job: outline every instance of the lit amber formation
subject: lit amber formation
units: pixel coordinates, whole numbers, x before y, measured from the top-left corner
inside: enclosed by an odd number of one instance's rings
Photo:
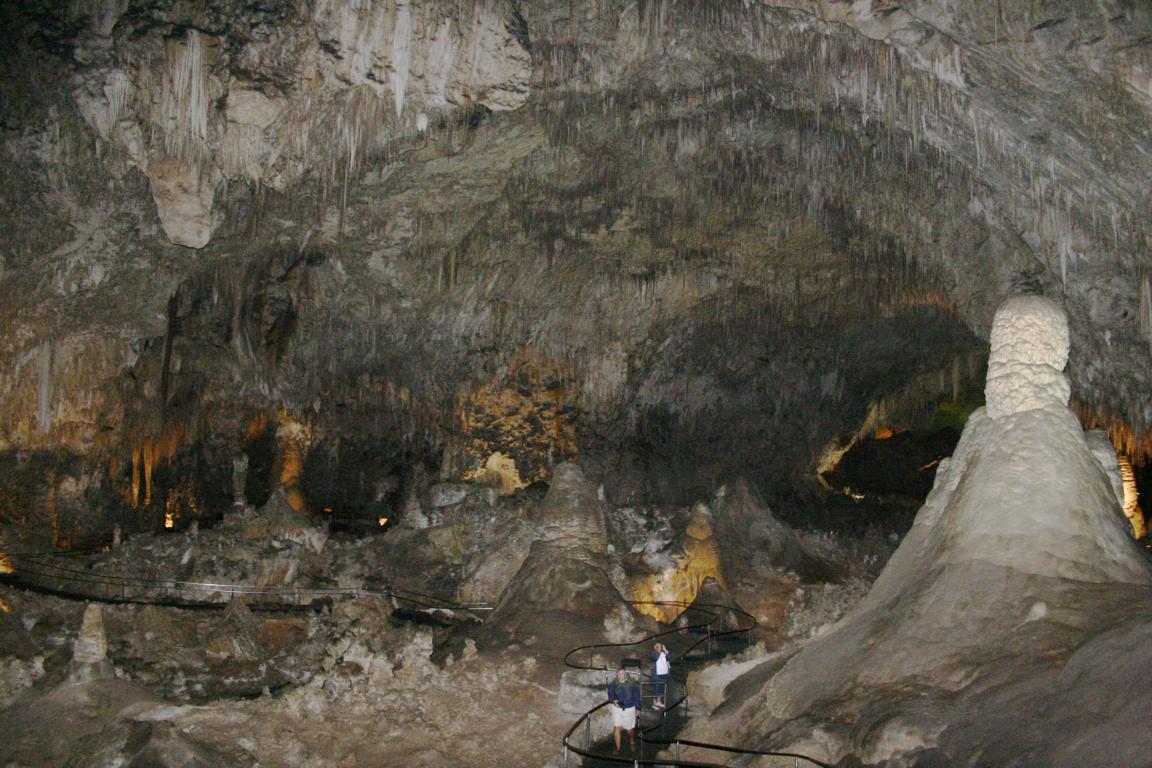
[[[1139,495],[1131,462],[1124,455],[1119,455],[1118,460],[1123,486],[1124,497],[1122,504],[1123,512],[1128,519],[1132,527],[1134,538],[1143,539],[1148,533],[1144,515],[1138,503]]]
[[[305,457],[313,439],[313,430],[306,424],[289,413],[283,412],[278,415],[276,430],[276,453],[274,469],[275,476],[290,506],[298,512],[305,511],[307,506],[302,484]]]
[[[674,565],[649,576],[636,585],[632,593],[632,599],[639,601],[671,601],[690,603],[694,600],[703,582],[710,577],[726,586],[721,570],[718,545],[714,536],[710,512],[705,505],[699,504],[694,508],[683,538],[682,551],[673,556]],[[683,610],[678,608],[639,604],[637,610],[662,622],[671,622]]]
[[[459,400],[458,417],[463,443],[462,449],[471,465],[463,474],[465,478],[500,485],[502,492],[507,493],[534,481],[546,479],[552,465],[576,456],[575,397],[570,378],[559,364],[540,354],[529,350],[522,352],[510,366],[508,375],[480,389],[463,395]]]
[[[132,462],[133,466],[130,497],[133,507],[150,506],[153,500],[153,473],[158,466],[171,461],[184,443],[187,436],[186,425],[178,421],[169,421],[158,435],[146,435],[132,450]]]
[[[470,480],[487,485],[499,486],[501,494],[508,495],[527,485],[521,478],[515,460],[511,457],[499,451],[489,456],[480,469],[472,470],[465,473],[464,479]]]
[[[1147,535],[1148,531],[1144,514],[1138,503],[1138,494],[1133,467],[1145,465],[1152,456],[1152,433],[1132,428],[1124,419],[1113,413],[1108,413],[1076,400],[1072,400],[1070,406],[1086,429],[1100,428],[1106,432],[1116,452],[1123,486],[1122,508],[1132,527],[1134,537],[1140,539]]]

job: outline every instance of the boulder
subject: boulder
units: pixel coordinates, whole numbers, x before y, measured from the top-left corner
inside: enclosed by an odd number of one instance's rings
[[[210,747],[194,742],[169,723],[148,724],[143,722],[124,747],[126,761],[122,763],[126,768],[237,768],[241,766],[252,765],[250,761],[237,761]]]
[[[571,714],[583,714],[607,699],[607,684],[613,679],[611,671],[599,669],[569,669],[562,674],[557,704],[561,711]]]
[[[462,483],[441,483],[430,486],[428,494],[430,506],[435,509],[452,506],[462,503],[468,495],[469,486]]]

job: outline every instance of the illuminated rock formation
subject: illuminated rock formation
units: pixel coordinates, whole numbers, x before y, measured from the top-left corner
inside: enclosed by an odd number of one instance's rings
[[[706,505],[698,504],[693,507],[690,520],[681,540],[680,550],[672,555],[672,563],[665,568],[647,577],[633,588],[631,598],[636,601],[649,602],[671,601],[683,603],[691,603],[706,580],[710,579],[723,585],[724,581],[718,544],[713,534],[712,516]],[[640,612],[664,622],[669,622],[682,612],[682,608],[641,604],[635,607]]]

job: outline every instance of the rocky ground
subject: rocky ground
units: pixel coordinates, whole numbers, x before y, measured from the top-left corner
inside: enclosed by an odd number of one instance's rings
[[[5,766],[160,764],[297,766],[541,766],[557,753],[561,736],[574,719],[561,694],[562,654],[579,643],[636,639],[658,628],[654,620],[629,608],[625,597],[648,597],[654,574],[675,585],[693,568],[715,568],[698,547],[711,539],[711,508],[634,510],[607,506],[575,465],[564,465],[545,497],[518,496],[524,512],[518,519],[500,513],[511,501],[494,498],[484,486],[436,487],[424,497],[426,527],[399,527],[363,537],[328,533],[323,524],[293,512],[279,493],[261,510],[239,509],[213,529],[131,537],[109,552],[55,560],[95,577],[126,573],[170,579],[275,586],[380,588],[389,583],[453,598],[487,601],[496,607],[484,624],[430,625],[396,613],[393,600],[377,596],[276,610],[213,593],[198,596],[225,603],[215,608],[113,603],[100,606],[101,642],[86,639],[81,620],[85,602],[4,586],[0,636],[4,657],[0,730],[13,735]],[[742,570],[741,589],[761,622],[753,657],[817,634],[856,600],[893,544],[885,535],[854,541],[855,555],[831,533],[796,533],[782,523],[771,522],[783,550],[826,565],[839,576],[836,582],[805,582],[785,558],[774,564],[767,557]],[[763,514],[767,508],[742,490],[716,506],[716,515]],[[77,669],[74,648],[103,647],[107,661]],[[87,724],[63,734],[53,725],[64,718]],[[599,654],[596,662],[615,665],[620,660]],[[599,681],[584,696],[601,695]],[[56,589],[79,586],[57,580]]]

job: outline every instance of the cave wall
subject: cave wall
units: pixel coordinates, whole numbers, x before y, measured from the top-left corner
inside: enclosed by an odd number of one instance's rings
[[[1140,434],[1152,416],[1144,390],[1149,358],[1147,206],[1150,12],[1138,3],[1002,3],[990,14],[938,1],[875,9],[870,3],[509,2],[181,4],[113,1],[9,6],[3,10],[3,261],[0,265],[0,448],[11,462],[35,468],[39,450],[80,456],[73,477],[123,505],[117,514],[155,524],[171,500],[192,496],[208,518],[231,501],[237,459],[282,478],[276,458],[257,461],[252,424],[299,424],[301,463],[357,477],[347,503],[367,510],[415,481],[397,466],[453,477],[475,471],[492,451],[512,456],[522,483],[545,478],[554,461],[580,458],[621,496],[697,497],[715,483],[745,474],[774,494],[802,482],[831,436],[856,429],[873,403],[974,348],[1000,298],[1016,289],[1057,295],[1069,312],[1078,355],[1070,366],[1078,399]],[[154,472],[158,498],[140,502]]]

